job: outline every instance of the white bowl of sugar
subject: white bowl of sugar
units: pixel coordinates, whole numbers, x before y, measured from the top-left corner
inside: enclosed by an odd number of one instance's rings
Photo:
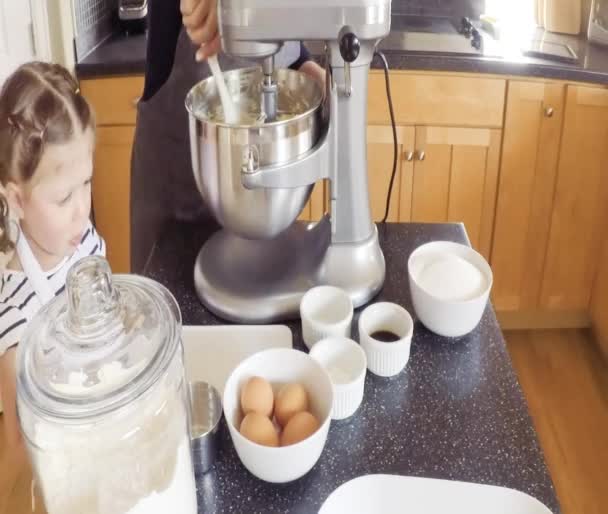
[[[439,241],[421,245],[411,255],[408,261],[408,271],[411,294],[416,315],[427,328],[436,334],[448,337],[460,337],[472,331],[479,323],[486,307],[493,281],[492,271],[484,257],[468,246],[452,242]]]

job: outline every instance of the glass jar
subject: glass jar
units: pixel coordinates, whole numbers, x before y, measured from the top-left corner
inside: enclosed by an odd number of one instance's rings
[[[65,292],[44,307],[30,323],[18,348],[17,363],[17,402],[21,428],[48,514],[158,514],[171,512],[197,514],[196,492],[190,447],[189,412],[181,338],[181,318],[178,305],[168,290],[150,279],[133,275],[112,275],[106,259],[94,256],[77,262],[68,273]]]

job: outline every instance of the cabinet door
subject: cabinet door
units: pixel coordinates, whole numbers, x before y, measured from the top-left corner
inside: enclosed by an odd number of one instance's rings
[[[107,245],[107,257],[114,272],[124,273],[130,271],[130,181],[131,153],[135,128],[129,126],[117,127],[98,127],[97,132],[97,144],[94,163],[93,190],[93,202],[96,225],[101,235],[105,238]]]
[[[497,309],[503,311],[532,310],[539,307],[541,286],[550,226],[562,124],[565,86],[559,84],[511,81],[509,84],[496,215],[491,262],[494,274],[493,301]]]
[[[416,127],[416,149],[413,182],[412,207],[412,221],[435,222],[463,222],[472,245],[488,259],[490,255],[496,196],[501,131],[496,129],[438,127]]]
[[[394,145],[392,129],[390,126],[369,126],[367,132],[367,141],[368,185],[371,209],[373,220],[377,222],[383,219],[386,209],[386,203],[393,166],[394,154]],[[411,216],[411,198],[413,169],[414,127],[405,127],[397,126],[397,166],[392,190],[388,221],[409,221]]]
[[[606,230],[606,222],[608,214],[608,174],[605,169],[608,158],[608,89],[578,86],[568,86],[562,141],[546,262],[541,295],[541,306],[551,309],[588,309],[592,286],[600,256],[601,246]]]

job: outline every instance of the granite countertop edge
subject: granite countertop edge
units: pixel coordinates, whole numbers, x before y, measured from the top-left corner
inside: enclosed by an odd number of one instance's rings
[[[132,75],[143,75],[145,70],[145,59],[141,59],[133,62],[93,63],[95,64],[79,63],[76,64],[76,75],[81,80],[104,78],[120,77]]]
[[[429,54],[410,52],[384,51],[390,70],[400,70],[475,73],[493,75],[516,76],[524,78],[541,78],[577,82],[593,83],[603,85],[608,85],[608,63],[605,71],[587,69],[570,65],[555,63],[551,64],[531,62],[513,61],[488,57],[464,57],[446,54]],[[375,61],[372,65],[372,69],[380,69],[380,63]]]

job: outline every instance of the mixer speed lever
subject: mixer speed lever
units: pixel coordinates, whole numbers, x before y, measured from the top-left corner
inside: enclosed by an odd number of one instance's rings
[[[345,62],[345,92],[346,96],[350,97],[352,93],[350,68],[350,64],[356,60],[360,51],[360,42],[356,35],[347,27],[344,27],[341,32],[339,39],[339,45],[340,53]]]

